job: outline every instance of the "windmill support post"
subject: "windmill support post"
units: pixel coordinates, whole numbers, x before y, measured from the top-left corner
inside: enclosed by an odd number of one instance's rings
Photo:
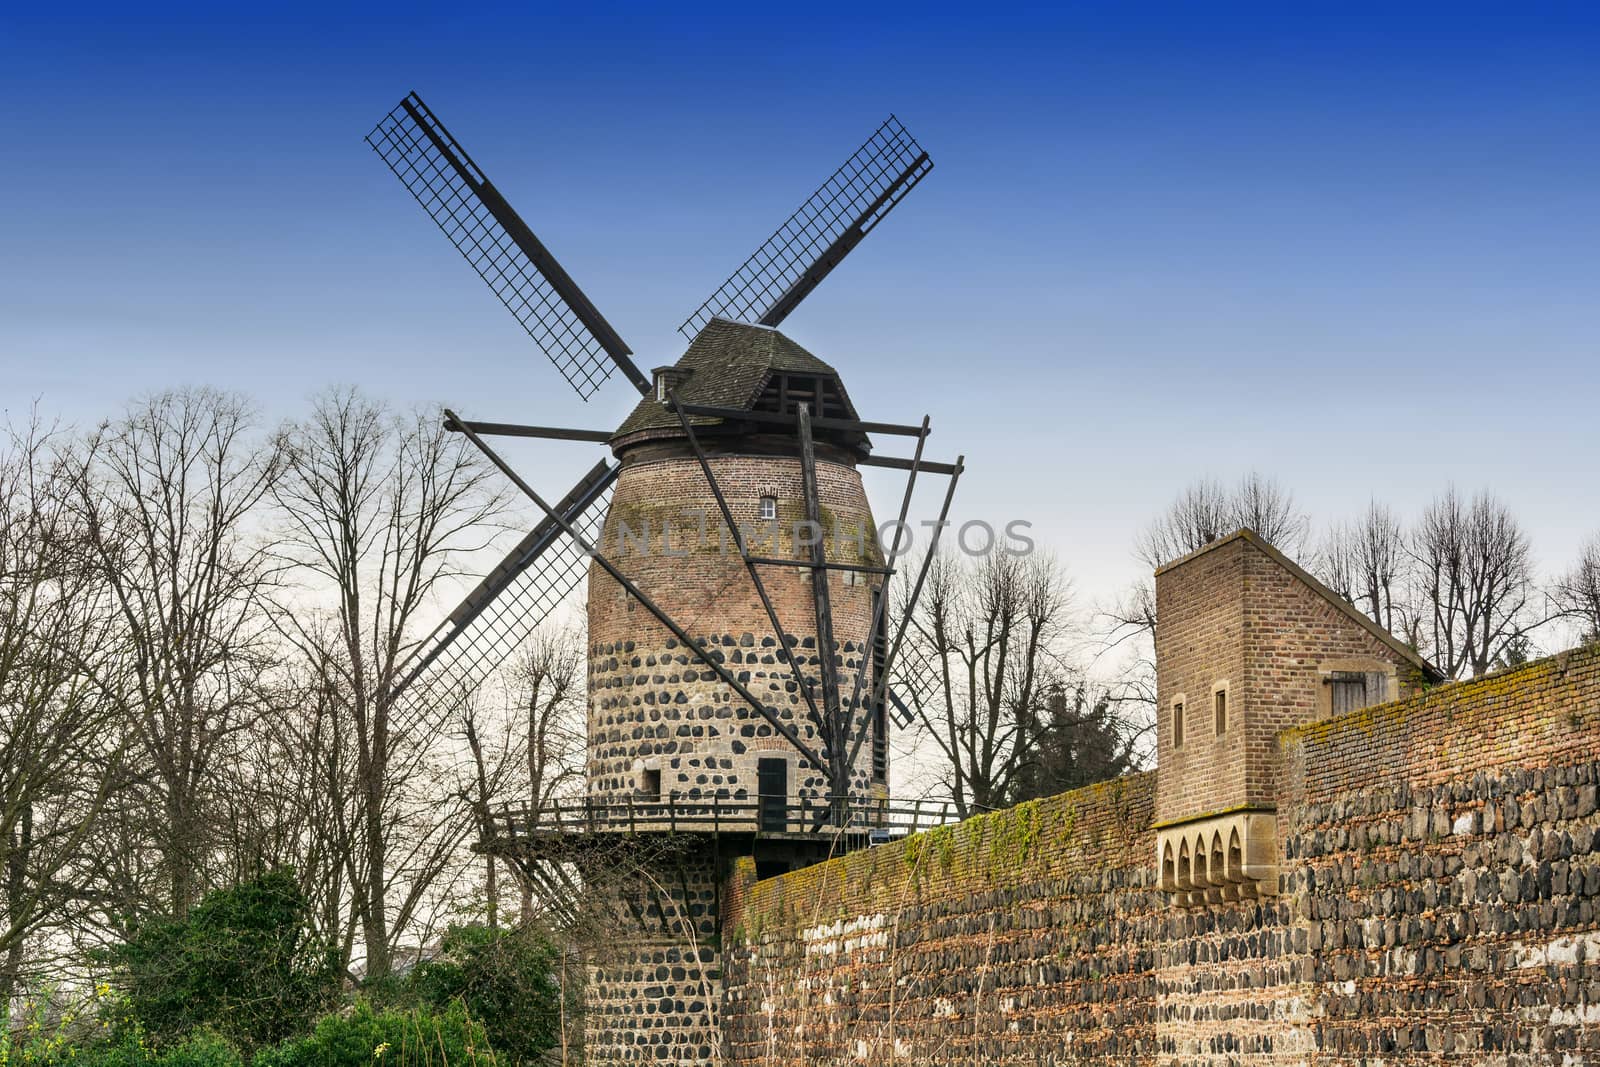
[[[762,703],[720,663],[707,654],[681,627],[602,553],[592,545],[569,523],[563,518],[474,431],[447,408],[445,417],[461,426],[462,431],[481,453],[588,554],[698,659],[727,684],[781,736],[817,769],[826,773],[826,762],[787,724]]]
[[[930,431],[930,417],[924,415],[910,467],[895,528],[895,534],[890,559],[898,559],[910,505],[927,438]],[[880,589],[869,626],[867,648],[873,648],[884,626],[889,596],[889,581],[887,576]],[[844,728],[847,733],[859,706],[864,670],[857,670]],[[862,725],[857,729],[857,741],[851,746],[845,761],[847,767],[853,766],[860,749],[860,738],[865,738],[872,716],[863,717]],[[882,679],[874,678],[874,691],[878,700],[882,699]],[[886,679],[888,662],[886,657],[882,674]],[[869,707],[878,707],[875,700]],[[841,739],[842,750],[845,739]]]
[[[797,427],[799,435],[805,515],[815,538],[808,548],[812,563],[812,581],[816,628],[816,649],[823,691],[824,710],[823,715],[827,728],[828,773],[835,825],[843,825],[846,818],[850,778],[850,765],[841,759],[846,744],[847,726],[840,721],[840,700],[829,583],[817,481],[815,445],[811,430],[809,407],[805,402],[797,406]]]
[[[964,456],[958,456],[954,471],[950,476],[946,492],[928,550],[924,557],[893,643],[888,649],[881,677],[875,679],[872,706],[876,705],[885,698],[887,680],[899,651],[939,543],[940,537],[945,526],[959,477],[964,469]],[[854,760],[866,736],[866,730],[858,730],[850,752],[850,760]]]

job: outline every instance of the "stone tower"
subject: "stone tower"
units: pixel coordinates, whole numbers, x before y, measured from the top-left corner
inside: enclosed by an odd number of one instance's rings
[[[1411,696],[1425,679],[1437,680],[1439,674],[1419,656],[1250,530],[1239,530],[1156,571],[1158,728],[1157,863],[1162,885],[1181,904],[1197,904],[1277,891],[1278,733],[1328,715]]]
[[[864,434],[828,427],[829,419],[858,419],[835,369],[773,329],[713,319],[674,366],[657,369],[655,394],[642,400],[610,440],[620,468],[599,547],[635,586],[809,745],[831,760],[833,752],[794,676],[786,646],[821,706],[826,650],[819,647],[814,570],[801,566],[819,537],[828,563],[882,568],[881,551],[856,462],[869,448]],[[631,830],[705,829],[707,810],[714,810],[718,833],[623,887],[622,933],[592,969],[588,1013],[588,1062],[715,1063],[720,1053],[716,1008],[719,967],[717,913],[722,866],[741,847],[768,874],[813,858],[793,841],[827,814],[830,781],[597,563],[590,570],[587,786],[589,803],[611,814],[626,811]],[[860,704],[847,733],[865,738],[849,774],[849,797],[858,802],[886,795],[887,755],[883,708],[872,706],[873,666],[883,649],[869,639],[880,573],[839,569],[826,572],[834,641],[832,670],[846,707],[862,671]],[[819,529],[808,524],[795,412],[802,403],[813,418]],[[698,445],[752,556],[774,562],[757,565],[780,627],[775,629],[726,523],[694,445]],[[666,397],[671,388],[681,404],[749,412],[749,419],[692,415],[693,443]]]

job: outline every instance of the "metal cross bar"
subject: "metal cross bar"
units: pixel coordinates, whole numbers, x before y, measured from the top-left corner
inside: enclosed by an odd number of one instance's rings
[[[727,684],[782,736],[819,770],[826,770],[826,763],[799,736],[791,726],[781,720],[772,710],[762,703],[720,663],[714,659],[675,621],[622,572],[616,565],[591,544],[569,523],[562,517],[475,432],[452,412],[446,409],[445,416],[461,425],[462,431],[480,452],[556,523],[604,570],[644,607],[697,658]]]
[[[834,638],[829,579],[826,567],[826,550],[822,531],[814,439],[811,432],[809,405],[803,402],[797,406],[797,426],[800,442],[803,493],[806,519],[817,536],[807,549],[813,565],[812,576],[818,662],[823,692],[823,718],[827,726],[830,788],[836,797],[848,794],[850,766],[840,761],[848,736],[848,727],[839,722],[840,702],[837,668],[834,657]]]
[[[783,657],[790,667],[800,692],[807,705],[809,716],[820,732],[825,731],[825,726],[805,677],[785,636],[785,632],[770,597],[749,553],[740,528],[734,517],[695,432],[677,398],[675,388],[667,390],[668,402],[680,423],[734,540],[735,547],[743,560],[772,627]]]
[[[958,456],[955,471],[950,477],[947,490],[935,528],[908,601],[906,610],[900,621],[894,643],[890,647],[884,661],[882,676],[874,680],[873,705],[882,700],[895,658],[898,654],[944,528],[959,477],[964,468],[964,456]],[[853,762],[865,736],[865,731],[861,731],[853,743],[850,758]]]

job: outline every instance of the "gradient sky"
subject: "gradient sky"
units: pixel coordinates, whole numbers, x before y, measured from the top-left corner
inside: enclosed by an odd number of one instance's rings
[[[1224,6],[1008,13],[1002,10],[704,7],[448,11],[399,5],[339,11],[279,4],[234,11],[137,5],[13,8],[0,23],[0,405],[92,424],[138,393],[196,382],[249,392],[270,426],[328,384],[356,382],[402,406],[449,404],[482,419],[612,427],[634,399],[620,376],[583,406],[361,139],[408,89],[419,90],[650,368],[682,352],[674,327],[891,110],[933,154],[937,170],[785,324],[785,332],[840,368],[864,418],[935,424],[930,456],[968,455],[959,511],[998,522],[1023,517],[1068,564],[1085,599],[1109,596],[1140,572],[1128,550],[1136,531],[1187,482],[1257,469],[1281,479],[1319,521],[1357,512],[1373,494],[1414,515],[1443,484],[1494,488],[1523,517],[1543,561],[1562,567],[1600,521],[1596,292],[1600,285],[1600,25],[1581,8],[1541,7],[1537,16],[1463,5],[1318,15]],[[549,443],[516,453],[530,478],[557,497],[595,458],[594,446]],[[895,486],[873,475],[879,509],[895,507]]]

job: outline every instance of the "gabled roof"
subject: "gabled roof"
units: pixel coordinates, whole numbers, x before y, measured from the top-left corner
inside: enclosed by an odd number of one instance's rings
[[[1346,616],[1418,669],[1428,679],[1435,682],[1445,680],[1442,672],[1348,601],[1338,595],[1251,529],[1242,528],[1237,531],[1163,565],[1154,571],[1157,576],[1183,565],[1194,559],[1238,540],[1245,540]]]
[[[681,403],[751,410],[774,372],[828,376],[839,382],[837,370],[775,329],[714,318],[698,334],[674,366],[688,376],[675,390]],[[649,395],[642,399],[613,436],[613,440],[645,430],[680,428],[676,414]],[[689,419],[693,425],[715,425],[723,420],[695,415]],[[840,381],[838,389],[852,420],[858,417]]]

